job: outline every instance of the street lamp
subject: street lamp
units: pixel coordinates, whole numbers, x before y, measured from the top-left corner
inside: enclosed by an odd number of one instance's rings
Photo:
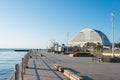
[[[67,32],[67,54],[68,52],[68,42],[69,36],[69,32]]]
[[[112,11],[111,15],[112,19],[112,57],[114,57],[114,17],[115,15]]]

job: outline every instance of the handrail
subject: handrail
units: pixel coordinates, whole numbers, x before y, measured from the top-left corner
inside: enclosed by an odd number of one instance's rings
[[[22,57],[22,61],[21,64],[15,64],[15,70],[10,76],[8,79],[9,80],[23,80],[23,75],[24,75],[26,70],[25,69],[28,65],[29,55],[29,51],[24,57],[23,59]]]
[[[7,80],[16,80],[14,79],[15,75],[15,71],[14,71]]]

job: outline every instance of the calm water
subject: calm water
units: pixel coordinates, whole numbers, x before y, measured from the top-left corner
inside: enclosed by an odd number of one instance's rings
[[[15,64],[20,64],[21,62],[22,57],[28,52],[16,52],[12,49],[0,49],[0,80],[7,80],[14,71],[14,68]]]

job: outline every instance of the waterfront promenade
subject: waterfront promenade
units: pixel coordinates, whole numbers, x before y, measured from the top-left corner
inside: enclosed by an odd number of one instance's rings
[[[29,58],[28,67],[26,70],[26,72],[24,76],[24,80],[67,80],[67,78],[66,77],[62,75],[62,73],[56,71],[53,66],[55,62],[54,63],[55,60],[52,61],[52,60],[48,58],[50,56],[48,55],[44,55],[48,53],[46,53],[41,51],[42,52],[37,51],[39,52],[34,52],[33,50],[33,54],[30,55],[32,55],[30,59]],[[43,54],[43,56],[40,55]],[[37,54],[37,58],[36,56]]]
[[[58,72],[55,70],[54,70],[53,66],[54,64],[58,64],[65,67],[70,70],[72,71],[79,76],[83,77],[86,80],[120,80],[119,73],[120,75],[120,63],[110,63],[100,62],[92,61],[92,58],[90,57],[71,57],[67,55],[57,54],[55,54],[43,51],[38,51],[37,53],[37,57],[34,55],[31,56],[33,57],[29,59],[28,64],[28,69],[27,67],[26,72],[24,76],[24,80],[67,80],[67,79],[62,73]],[[43,56],[40,55],[42,54]],[[34,53],[36,53],[35,51]]]

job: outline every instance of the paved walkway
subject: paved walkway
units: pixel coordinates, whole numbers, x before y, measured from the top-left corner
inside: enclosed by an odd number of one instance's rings
[[[68,80],[63,76],[64,75],[58,72],[53,69],[53,64],[59,64],[65,67],[66,67],[71,70],[76,74],[80,76],[84,77],[85,80],[120,80],[120,63],[110,63],[100,62],[92,61],[92,58],[90,57],[71,57],[67,55],[57,54],[50,53],[42,51],[38,53],[37,60],[35,56],[33,56],[33,58],[29,60],[29,68],[25,71],[27,71],[25,75],[24,76],[24,80]],[[40,56],[42,54],[45,56]]]
[[[27,67],[26,72],[24,76],[24,80],[67,80],[63,75],[63,74],[54,70],[53,67],[54,62],[50,61],[48,61],[48,59],[43,56],[42,58],[41,53],[42,52],[37,52],[37,58],[36,55],[35,57],[36,53],[34,50],[32,55],[31,53],[32,57],[31,59],[30,57],[28,64],[28,69]]]

